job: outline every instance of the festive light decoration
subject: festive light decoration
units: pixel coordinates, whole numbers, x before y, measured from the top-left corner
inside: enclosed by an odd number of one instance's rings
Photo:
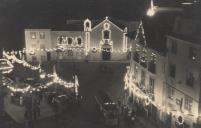
[[[184,124],[184,120],[183,117],[179,116],[176,121],[176,123],[175,121],[176,125],[178,125],[179,126]]]
[[[45,74],[40,74],[40,78],[43,79],[45,78]]]
[[[27,67],[33,70],[38,70],[41,68],[34,66],[33,66],[25,61],[26,60],[21,60],[16,57],[12,52],[11,55],[8,55],[4,50],[3,52],[3,56],[7,58],[7,59],[15,62],[19,64],[21,64],[25,67]]]
[[[12,72],[13,70],[14,69],[10,69],[6,71],[2,71],[2,74],[8,74]]]
[[[0,71],[2,71],[2,74],[6,74],[11,72],[12,70],[13,72],[13,67],[14,67],[10,61],[6,59],[0,59],[0,63],[2,64],[2,67],[0,67]],[[6,66],[5,67],[5,65],[6,65]]]
[[[30,86],[30,85],[24,88],[17,88],[10,85],[7,86],[7,88],[11,90],[13,92],[19,92],[24,93],[37,91],[41,89],[46,88],[52,85],[61,85],[65,87],[66,88],[75,88],[75,92],[77,96],[78,94],[78,90],[79,84],[77,76],[74,77],[75,81],[73,82],[67,82],[63,80],[60,78],[59,77],[56,72],[55,66],[54,65],[54,70],[53,74],[46,74],[41,68],[40,63],[38,67],[34,66],[33,66],[25,61],[26,60],[22,60],[18,59],[15,55],[14,56],[12,51],[11,55],[9,55],[5,52],[3,51],[4,58],[5,57],[9,60],[13,61],[19,64],[21,64],[26,67],[30,68],[32,70],[39,70],[40,76],[40,78],[44,79],[46,75],[48,78],[52,78],[52,81],[49,82],[42,86],[39,86],[34,88]],[[12,83],[14,83],[13,81]]]
[[[156,8],[153,3],[153,0],[151,0],[150,8],[148,9],[147,14],[147,15],[151,17],[155,15],[156,11]]]
[[[61,46],[60,47],[47,49],[43,50],[45,49],[36,49],[34,50],[34,54],[30,54],[33,55],[34,55],[38,52],[56,52],[60,51],[63,52],[68,52],[66,51],[71,50],[75,52],[82,52],[82,51],[86,53],[86,50],[85,49],[81,47],[77,48],[73,47],[69,48],[71,47],[66,48]],[[33,49],[27,49],[23,48],[26,49],[22,52],[23,51],[17,51],[16,50],[17,54],[11,53],[13,52],[7,52],[9,51],[6,52],[4,51],[5,54],[8,55],[11,57],[9,59],[11,59],[11,58],[14,59],[14,57],[12,57],[10,55],[14,56],[15,55],[24,53],[23,54],[29,53],[27,54],[33,53],[33,51],[32,51]],[[119,49],[113,50],[115,49],[109,50],[108,50],[100,48],[96,48],[97,52],[107,52],[121,54],[121,53],[125,53],[126,52],[121,49]],[[86,55],[88,55],[88,52],[94,52],[94,48],[90,48]],[[129,48],[126,48],[126,51],[129,51],[130,50],[130,46]],[[18,60],[16,61],[20,61],[22,60]],[[22,63],[21,61],[20,63]]]
[[[145,100],[145,105],[147,105],[151,104],[158,108],[160,110],[167,113],[168,114],[172,113],[172,115],[175,115],[177,117],[182,116],[186,116],[190,114],[191,113],[187,112],[182,113],[178,111],[173,110],[169,110],[171,109],[164,107],[166,106],[161,106],[151,99],[148,94],[145,93],[135,84],[139,83],[134,79],[132,77],[133,73],[132,75],[130,68],[128,68],[127,72],[124,78],[124,80],[125,84],[124,89],[130,91],[128,92],[133,92],[133,94],[137,97]],[[195,114],[191,114],[191,116],[194,116],[196,118],[199,116]],[[180,121],[180,125],[183,124],[184,120],[181,123]]]
[[[29,84],[28,86],[23,88],[19,88],[14,86],[15,82],[13,81],[9,79],[9,81],[11,81],[11,84],[8,84],[7,87],[9,89],[13,92],[17,92],[26,93],[30,92],[39,91],[42,89],[48,88],[49,87],[53,85],[59,85],[64,87],[68,89],[69,88],[75,88],[75,92],[77,96],[78,94],[78,89],[79,85],[78,81],[77,76],[75,76],[76,80],[75,78],[75,82],[67,82],[61,79],[57,76],[53,76],[53,77],[52,81],[49,82],[43,85],[36,87],[31,87]],[[7,79],[9,78],[5,78],[3,79]]]
[[[182,121],[175,121],[179,124],[177,125],[181,125],[185,122],[184,121],[183,117],[186,116],[190,115],[196,118],[200,116],[196,114],[192,114],[186,111],[181,113],[180,111],[177,111],[169,109],[168,107],[159,105],[157,102],[152,100],[148,93],[146,93],[146,89],[144,92],[144,89],[140,88],[140,82],[138,82],[134,76],[135,76],[134,72],[135,68],[133,62],[134,64],[133,55],[133,46],[130,48],[131,52],[130,66],[127,67],[127,71],[124,78],[125,85],[124,88],[126,90],[130,93],[134,94],[137,98],[143,99],[146,106],[148,106],[150,104],[154,105],[157,108],[163,112],[166,112],[167,114],[171,114],[170,113],[178,119],[178,117],[182,117]],[[141,22],[138,29],[137,28],[137,33],[135,37],[134,42],[138,40],[137,39],[139,35],[140,26],[142,26],[142,22]],[[151,54],[151,57],[154,62],[155,64],[156,62],[156,56],[155,54]],[[143,37],[145,40],[143,41],[146,41],[146,39],[143,32]],[[137,50],[137,47],[136,48]]]
[[[158,12],[182,12],[183,10],[183,8],[179,7],[161,7],[155,6],[153,0],[151,0],[150,8],[148,9],[146,14],[148,15],[146,16],[152,17]],[[185,5],[190,5],[194,3],[187,1],[189,2],[185,2],[185,1],[180,4]],[[194,4],[196,3],[195,1]]]
[[[0,63],[4,65],[7,64],[9,66],[1,67],[0,66],[0,70],[6,70],[14,68],[13,67],[13,66],[10,61],[9,61],[6,59],[0,59]]]

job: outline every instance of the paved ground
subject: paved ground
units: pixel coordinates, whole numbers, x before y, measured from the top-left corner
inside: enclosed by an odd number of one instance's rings
[[[95,104],[94,97],[99,90],[103,90],[109,93],[114,101],[121,100],[123,97],[123,84],[124,86],[123,78],[125,74],[128,63],[106,62],[107,63],[89,62],[77,62],[75,63],[71,62],[66,63],[59,63],[60,67],[57,71],[62,78],[67,80],[75,74],[78,75],[80,86],[80,93],[83,97],[81,104],[81,108],[77,110],[70,113],[63,114],[62,116],[46,118],[38,121],[34,123],[36,128],[78,128],[82,127],[93,128],[106,128],[103,124],[99,119],[98,114],[95,109]],[[135,125],[125,122],[121,116],[119,128],[158,128],[143,117],[138,117],[138,120]],[[52,64],[46,64],[46,68],[50,73],[52,68]],[[104,65],[107,67],[106,71],[102,71]]]
[[[6,97],[5,95],[4,102],[4,108],[6,109],[4,109],[6,113],[18,123],[20,123],[20,124],[25,122],[24,115],[25,111],[25,107],[23,106],[16,105],[12,103],[11,104],[11,99],[9,98],[11,98],[8,94]],[[41,104],[40,105],[40,114],[39,119],[47,118],[48,117],[54,116],[54,113],[52,109],[48,104],[46,100],[42,100]]]

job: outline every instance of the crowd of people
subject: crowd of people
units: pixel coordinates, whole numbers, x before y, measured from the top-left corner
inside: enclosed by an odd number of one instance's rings
[[[65,90],[59,89],[55,89],[53,90],[49,89],[44,91],[32,93],[32,94],[25,97],[24,105],[25,107],[25,111],[24,116],[26,124],[28,128],[32,128],[33,126],[33,122],[40,118],[41,112],[40,107],[42,102],[46,102],[52,109],[52,110],[55,115],[56,116],[63,115],[61,114],[68,112],[73,110],[71,109],[75,109],[79,107],[80,98],[79,97],[81,96],[76,96],[74,93],[70,92],[66,92]]]
[[[36,93],[28,95],[25,97],[24,98],[24,104],[25,108],[24,117],[26,123],[25,123],[28,128],[32,128],[33,126],[33,121],[37,120],[40,116],[40,106],[43,99],[43,96],[41,92],[40,93]]]

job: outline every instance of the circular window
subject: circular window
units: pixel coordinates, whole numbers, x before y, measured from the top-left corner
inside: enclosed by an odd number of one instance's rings
[[[94,48],[92,48],[92,52],[95,53],[97,52],[97,50],[94,46]]]
[[[110,25],[107,23],[104,24],[104,29],[109,29]]]

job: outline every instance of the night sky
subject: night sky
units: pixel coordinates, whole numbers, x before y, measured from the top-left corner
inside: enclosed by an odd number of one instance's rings
[[[149,18],[145,16],[145,12],[149,5],[150,0],[0,0],[0,40],[1,48],[10,49],[21,49],[24,45],[24,29],[30,24],[34,22],[44,22],[57,24],[64,23],[66,19],[84,19],[87,17],[94,19],[99,19],[104,17],[109,16],[115,19],[132,20],[140,19],[144,19],[147,27],[150,31],[153,29],[157,31],[156,27],[160,27],[162,33],[168,33],[173,22],[173,19],[175,15],[171,14],[159,14],[153,18]],[[155,0],[155,4],[159,6],[177,6],[179,5],[177,0]]]

